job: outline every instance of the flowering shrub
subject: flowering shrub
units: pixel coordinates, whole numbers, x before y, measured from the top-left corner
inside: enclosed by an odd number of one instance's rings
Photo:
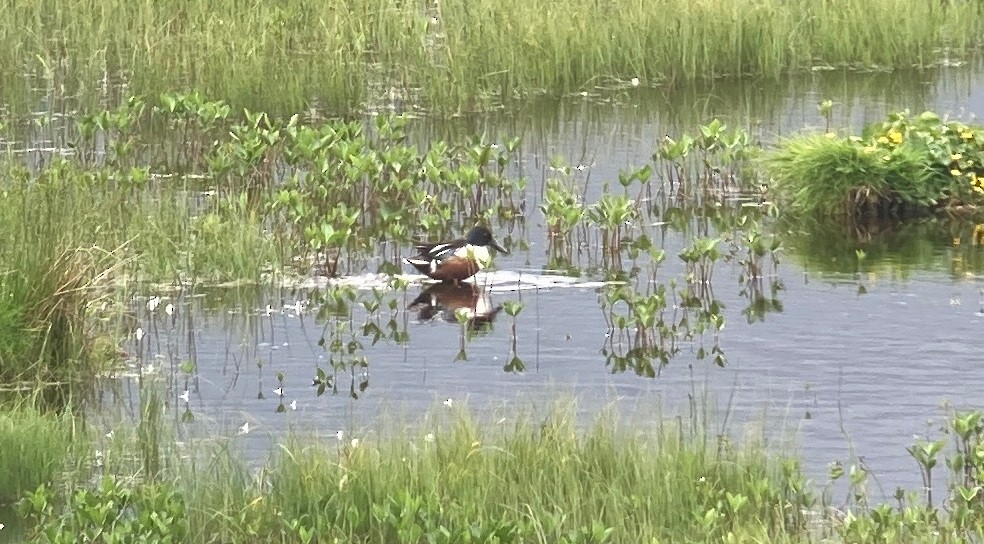
[[[984,204],[984,127],[969,125],[962,122],[942,119],[935,113],[928,111],[916,116],[910,116],[908,112],[892,113],[885,122],[869,126],[862,137],[866,148],[891,150],[901,145],[908,145],[925,154],[937,176],[937,184],[941,186],[941,204]]]

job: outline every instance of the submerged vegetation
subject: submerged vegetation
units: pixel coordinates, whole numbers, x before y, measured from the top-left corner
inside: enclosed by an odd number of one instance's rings
[[[523,95],[564,93],[748,75],[774,77],[790,71],[842,67],[890,69],[928,66],[965,57],[981,44],[981,7],[978,2],[926,0],[850,0],[831,2],[768,0],[669,1],[654,10],[649,4],[628,0],[609,2],[540,0],[351,1],[313,4],[299,0],[265,2],[246,10],[233,0],[204,4],[174,0],[137,4],[115,0],[92,2],[6,2],[1,5],[6,16],[0,22],[0,74],[4,81],[19,79],[25,70],[65,87],[70,94],[80,93],[86,104],[98,104],[109,83],[123,81],[131,91],[150,96],[179,87],[203,89],[238,106],[282,113],[313,107],[335,113],[387,107],[424,107],[445,110],[483,109]],[[5,89],[5,96],[16,94],[16,89]]]

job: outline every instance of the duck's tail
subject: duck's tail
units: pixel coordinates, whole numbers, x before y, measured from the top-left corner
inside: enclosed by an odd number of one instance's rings
[[[432,266],[434,261],[425,259],[407,258],[404,260],[409,264],[416,268],[419,272],[428,276],[433,273]]]

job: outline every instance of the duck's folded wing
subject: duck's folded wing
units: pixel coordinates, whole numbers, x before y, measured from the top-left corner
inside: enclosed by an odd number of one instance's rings
[[[461,247],[459,244],[451,243],[443,243],[432,246],[425,255],[432,260],[441,261],[455,254],[456,250]]]
[[[450,242],[436,243],[418,243],[413,246],[417,252],[416,259],[427,259],[439,261],[443,260],[453,255],[457,250],[465,245],[464,240],[455,240]]]

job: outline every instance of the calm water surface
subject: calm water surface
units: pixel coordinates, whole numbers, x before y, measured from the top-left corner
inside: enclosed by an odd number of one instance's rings
[[[630,413],[657,398],[671,411],[686,411],[692,394],[728,416],[730,433],[764,425],[766,434],[801,452],[811,473],[823,484],[828,463],[861,458],[888,495],[899,485],[914,489],[920,485],[917,467],[905,450],[916,436],[936,438],[947,406],[983,409],[982,258],[976,247],[954,247],[947,227],[927,225],[893,227],[862,242],[840,232],[785,236],[777,272],[764,280],[771,311],[750,317],[737,263],[719,262],[713,278],[714,296],[724,304],[727,324],[719,339],[728,361],[723,369],[695,356],[698,348],[712,345],[710,333],[681,344],[681,352],[653,378],[611,369],[604,353],[619,349],[600,306],[600,274],[591,271],[578,278],[554,278],[547,269],[546,238],[539,209],[540,188],[551,156],[585,167],[579,174],[591,203],[620,170],[648,163],[656,141],[665,134],[678,134],[718,116],[768,142],[808,127],[825,128],[815,104],[826,98],[836,101],[832,129],[845,130],[882,119],[889,111],[931,109],[968,119],[984,113],[984,72],[979,65],[930,72],[853,75],[822,73],[783,82],[765,81],[681,91],[641,91],[602,99],[578,97],[534,104],[508,114],[416,124],[419,139],[477,133],[524,136],[523,164],[516,171],[529,178],[525,224],[508,234],[515,251],[496,259],[496,272],[482,279],[481,307],[487,309],[488,328],[464,339],[465,360],[459,360],[464,334],[452,315],[456,293],[432,297],[441,309],[407,308],[424,288],[413,282],[405,293],[386,291],[378,317],[356,306],[352,330],[340,338],[360,340],[368,368],[334,373],[334,386],[319,396],[310,381],[318,368],[328,368],[328,353],[318,340],[334,331],[335,321],[288,308],[310,297],[306,289],[209,290],[198,293],[159,293],[166,298],[151,318],[140,300],[144,340],[131,346],[142,362],[164,370],[173,404],[170,412],[184,437],[226,436],[240,442],[249,455],[260,460],[288,429],[317,433],[332,441],[338,429],[359,437],[385,411],[411,417],[450,400],[480,409],[501,405],[541,405],[561,394],[576,397],[585,420],[611,402]],[[667,231],[661,241],[669,258],[658,274],[662,280],[681,276],[684,268],[675,254],[688,242],[684,235]],[[136,406],[136,379],[125,376],[104,388],[104,401]],[[526,368],[520,372],[503,369],[513,358],[513,318],[497,307],[511,299],[525,304],[516,319],[515,354]],[[384,333],[406,333],[405,343],[383,338],[376,343],[361,334],[365,321],[377,321]],[[179,400],[186,378],[174,370],[179,361],[194,359],[198,372],[189,378],[190,403]],[[377,259],[352,282],[376,285]],[[853,250],[870,252],[859,269]],[[278,371],[283,373],[283,398],[276,393]],[[194,415],[194,423],[179,423],[186,410]],[[589,271],[592,258],[582,254],[580,264]],[[162,312],[168,302],[176,305],[173,317]],[[250,433],[236,433],[248,421]]]

